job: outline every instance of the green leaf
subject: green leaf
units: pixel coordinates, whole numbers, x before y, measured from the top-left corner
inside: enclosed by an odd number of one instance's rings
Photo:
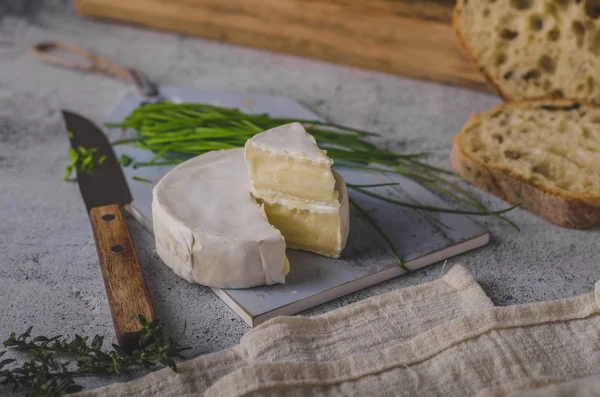
[[[75,149],[71,148],[70,147],[68,154],[69,154],[69,158],[74,162],[79,158],[79,154],[78,153]]]
[[[119,158],[119,160],[120,164],[126,167],[130,165],[132,162],[132,158],[125,154],[121,154],[121,155]]]
[[[65,173],[62,180],[67,181],[72,173],[73,167],[72,165],[68,165],[66,168]]]
[[[28,337],[29,339],[31,331],[33,328],[33,326],[29,326],[26,331],[18,337],[19,342],[20,341],[25,341]]]
[[[140,314],[138,314],[138,320],[140,324],[144,327],[148,326],[148,322],[144,315]]]
[[[125,353],[123,349],[119,345],[115,344],[111,344],[112,347],[117,354],[123,354]]]
[[[104,338],[102,336],[96,335],[93,339],[91,343],[91,347],[96,350],[100,350],[103,344],[103,342]]]

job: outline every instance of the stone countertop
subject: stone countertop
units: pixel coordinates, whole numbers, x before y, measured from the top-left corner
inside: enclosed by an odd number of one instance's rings
[[[332,121],[379,132],[378,145],[401,152],[432,152],[432,162],[449,168],[450,140],[472,113],[482,111],[500,102],[496,96],[441,85],[411,80],[378,73],[144,29],[80,19],[66,0],[4,0],[0,6],[0,306],[0,338],[4,339],[11,331],[22,331],[32,324],[36,334],[92,335],[99,334],[112,338],[113,330],[91,229],[77,184],[62,182],[68,145],[60,113],[63,108],[79,112],[99,124],[130,87],[109,78],[39,64],[28,51],[28,46],[40,40],[60,40],[72,42],[141,70],[159,84],[284,95],[296,99]],[[567,297],[591,291],[600,273],[599,228],[586,231],[567,230],[552,225],[518,209],[507,215],[521,226],[520,232],[492,218],[477,218],[493,235],[489,246],[451,259],[446,266],[462,263],[476,276],[497,306]],[[178,335],[187,323],[187,330],[180,343],[191,347],[188,358],[235,345],[249,328],[207,288],[189,284],[172,273],[155,255],[152,236],[131,218],[128,222],[157,314],[172,335]],[[438,278],[442,271],[442,263],[347,296],[304,313],[312,316],[371,296]],[[499,210],[504,204],[490,195],[471,189],[486,205]],[[85,380],[90,388],[116,380],[112,378]]]

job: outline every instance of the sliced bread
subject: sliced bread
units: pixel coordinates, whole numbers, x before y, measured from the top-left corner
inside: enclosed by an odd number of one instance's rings
[[[451,156],[453,166],[461,176],[478,186],[512,204],[521,204],[521,208],[529,211],[555,224],[571,228],[587,228],[600,224],[600,108],[567,100],[540,100],[504,104],[472,117],[454,139],[455,144]]]
[[[508,101],[541,98],[568,98],[600,104],[600,0],[458,0],[454,15],[454,27],[463,49],[496,88],[501,96]]]

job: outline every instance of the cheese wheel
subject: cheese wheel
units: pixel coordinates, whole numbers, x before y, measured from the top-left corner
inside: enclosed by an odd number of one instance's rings
[[[152,210],[157,253],[168,267],[187,281],[218,288],[244,288],[285,282],[285,275],[289,268],[285,252],[285,243],[281,233],[270,224],[263,208],[251,195],[251,184],[244,156],[244,148],[219,151],[212,151],[189,160],[170,171],[154,188]]]

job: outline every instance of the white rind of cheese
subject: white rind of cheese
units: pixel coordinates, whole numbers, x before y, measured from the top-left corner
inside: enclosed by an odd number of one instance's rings
[[[249,140],[256,148],[273,153],[284,153],[295,159],[305,160],[332,165],[334,161],[326,155],[326,152],[319,148],[314,137],[306,132],[303,126],[299,122],[294,122],[265,131],[256,135]]]
[[[177,274],[188,281],[219,288],[244,288],[285,282],[284,268],[288,267],[285,251],[286,246],[281,233],[270,224],[263,209],[251,196],[251,185],[244,157],[244,148],[219,151],[213,151],[191,159],[171,170],[154,188],[152,210],[157,253],[165,263]]]

